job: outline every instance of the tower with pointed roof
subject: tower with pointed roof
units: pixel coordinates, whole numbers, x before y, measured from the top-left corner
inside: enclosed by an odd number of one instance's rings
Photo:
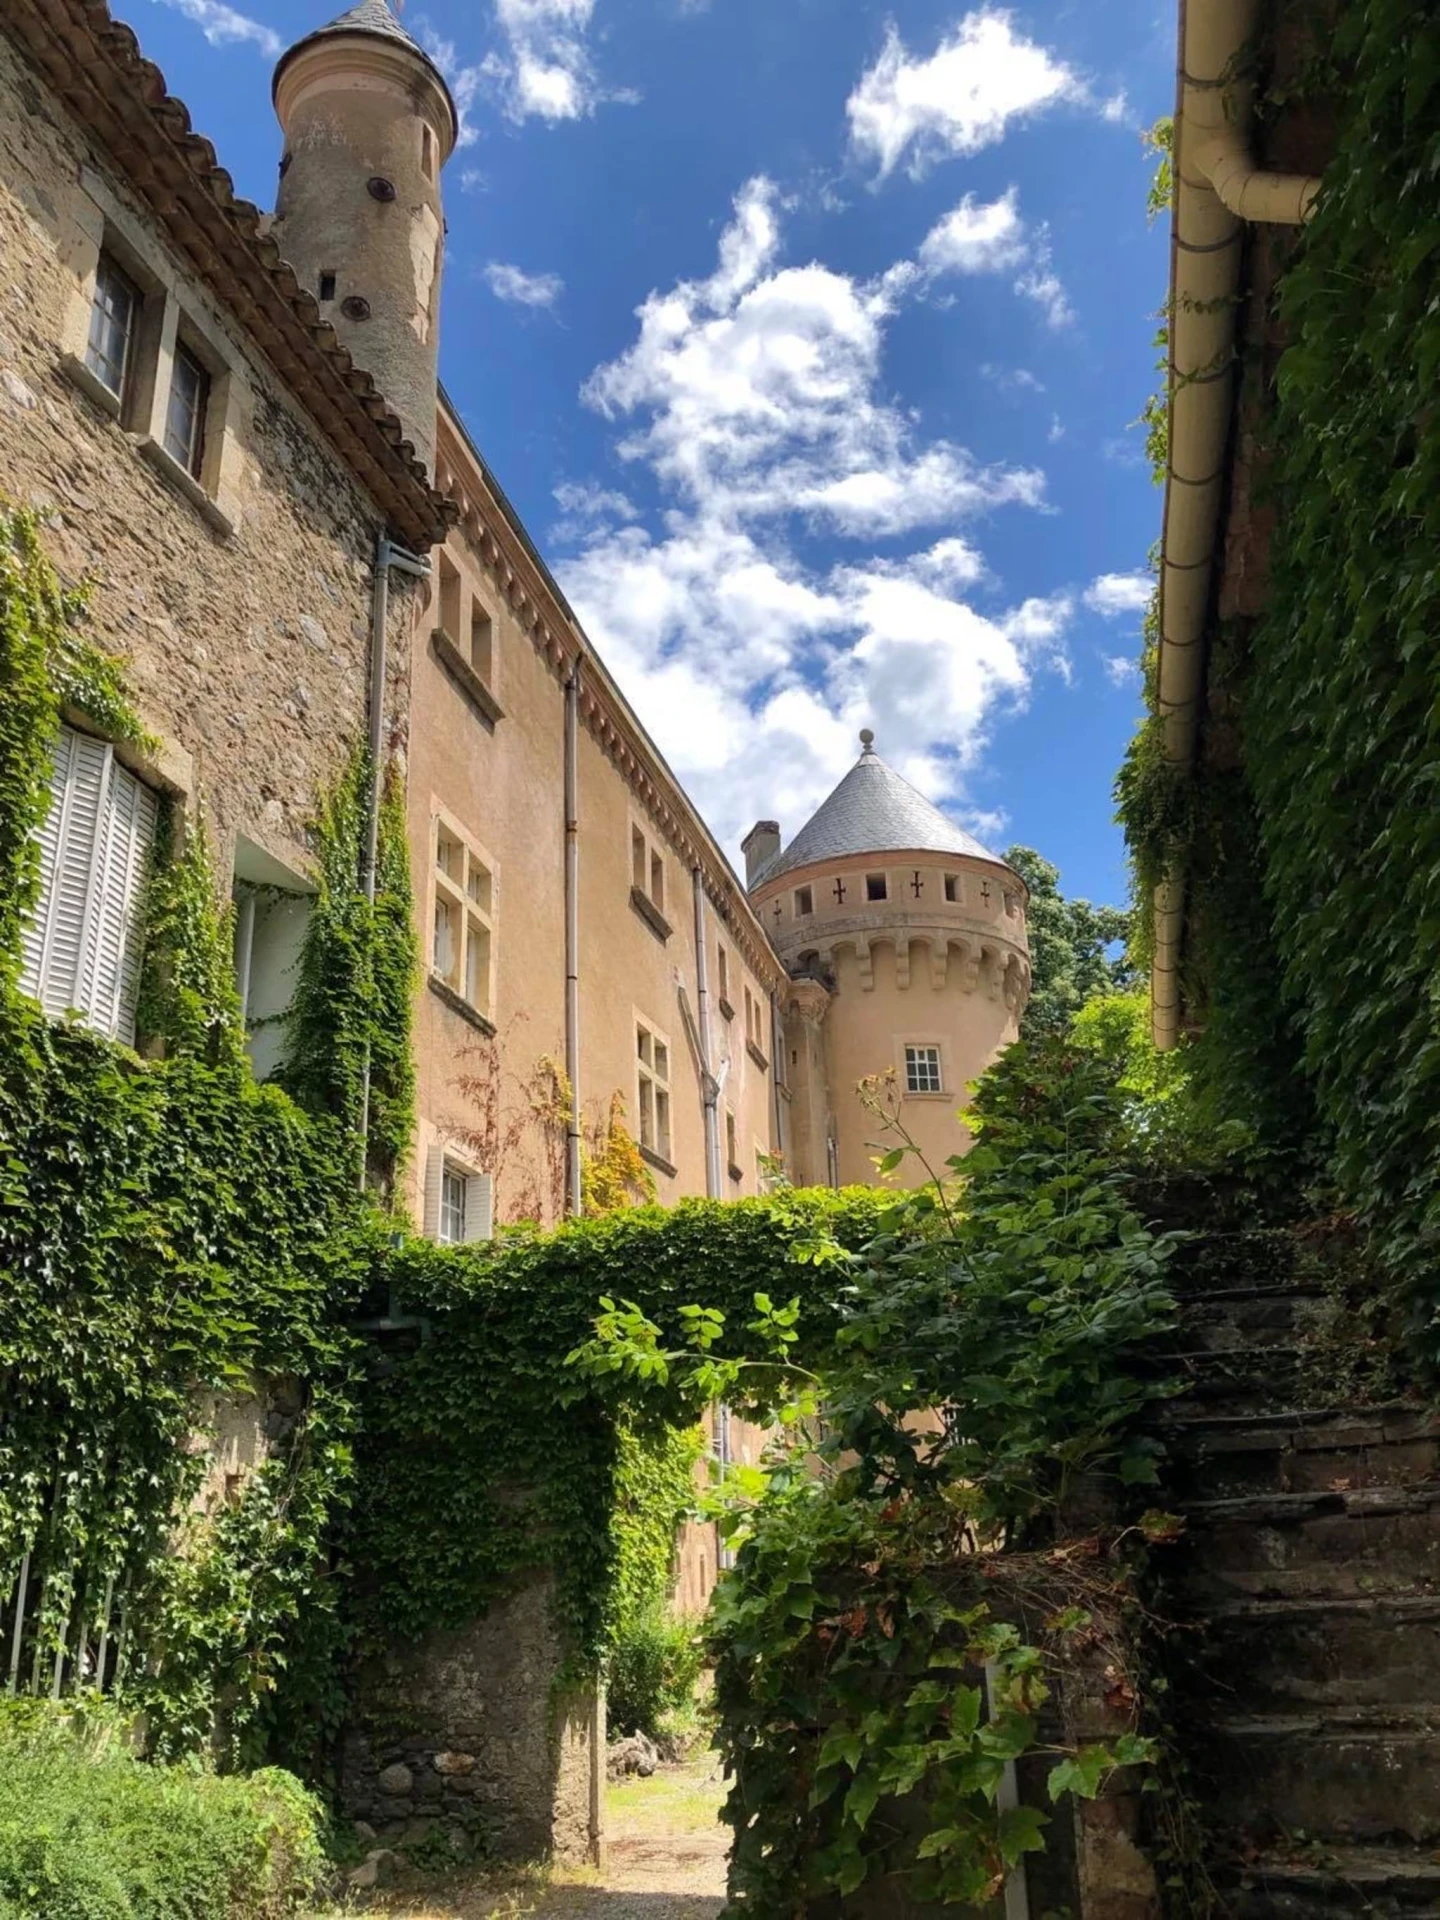
[[[457,113],[449,88],[435,64],[402,26],[385,0],[361,0],[359,4],[297,42],[282,55],[274,74],[273,99],[285,137],[273,234],[303,286],[316,297],[321,316],[375,382],[420,457],[433,468],[436,424],[438,322],[444,231],[440,176],[457,137]]]
[[[777,822],[760,821],[746,839],[747,887],[791,978],[779,1021],[786,1155],[793,1178],[802,1183],[866,1182],[873,1179],[877,1124],[856,1091],[861,1079],[893,1071],[903,1122],[936,1168],[968,1143],[955,1118],[967,1086],[1017,1033],[1030,982],[1025,883],[1012,869],[946,816],[877,754],[867,728],[860,758],[808,822],[783,847]],[[919,1182],[923,1171],[909,1161],[900,1177]]]

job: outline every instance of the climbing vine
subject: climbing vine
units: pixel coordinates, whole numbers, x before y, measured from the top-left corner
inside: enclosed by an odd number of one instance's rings
[[[1252,1122],[1258,1141],[1277,1156],[1300,1142],[1362,1215],[1382,1258],[1415,1278],[1432,1273],[1440,1222],[1440,1042],[1434,939],[1440,844],[1431,636],[1440,622],[1440,579],[1432,560],[1440,524],[1440,444],[1429,423],[1440,319],[1428,290],[1440,238],[1430,188],[1440,168],[1440,21],[1416,0],[1369,0],[1346,10],[1268,108],[1284,112],[1300,97],[1335,121],[1335,149],[1312,220],[1299,234],[1275,290],[1278,365],[1268,385],[1249,367],[1245,400],[1273,528],[1264,611],[1214,635],[1202,760],[1192,781],[1161,769],[1147,740],[1122,778],[1122,809],[1141,886],[1173,866],[1187,873],[1186,998],[1206,1022],[1194,1065],[1200,1096]]]

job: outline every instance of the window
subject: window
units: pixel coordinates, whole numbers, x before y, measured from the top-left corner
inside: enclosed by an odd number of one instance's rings
[[[431,128],[427,125],[421,125],[421,166],[425,179],[434,181],[435,175],[434,140]]]
[[[739,1164],[736,1125],[734,1114],[727,1109],[725,1119],[727,1159],[730,1177],[737,1182],[742,1179],[742,1170]]]
[[[488,684],[493,678],[493,623],[490,613],[477,597],[472,595],[470,605],[469,656],[476,673]]]
[[[323,304],[333,301],[336,295],[337,277],[335,270],[327,269],[320,271],[318,285],[318,298]]]
[[[210,379],[206,370],[186,347],[177,343],[174,354],[171,388],[167,409],[164,439],[165,450],[195,478],[199,478],[203,464],[205,417],[209,399]]]
[[[101,254],[98,266],[84,363],[117,399],[123,399],[141,301],[139,290],[108,254]]]
[[[944,898],[946,902],[954,904],[960,902],[960,879],[958,875],[947,873],[944,877]]]
[[[38,833],[40,885],[37,910],[23,931],[21,985],[53,1017],[75,1009],[105,1035],[132,1044],[143,937],[142,896],[159,817],[159,797],[117,762],[111,745],[62,726],[55,750],[49,811]]]
[[[930,1045],[907,1045],[904,1050],[905,1058],[906,1090],[912,1094],[938,1094],[943,1091],[939,1047]]]
[[[285,1061],[287,1034],[285,1019],[292,1002],[312,900],[299,876],[290,874],[271,857],[243,838],[237,839],[233,888],[236,986],[252,1071],[258,1080],[271,1078]]]
[[[482,1016],[490,1016],[492,991],[493,875],[483,857],[446,823],[437,820],[435,832],[434,897],[431,964],[433,976]]]
[[[426,1157],[424,1192],[424,1231],[427,1237],[445,1244],[468,1244],[493,1238],[494,1193],[492,1175],[478,1171],[440,1143],[432,1143]]]
[[[1007,916],[1014,917],[1018,915],[1019,907],[1018,896],[1007,889],[1003,894],[1005,912]]]
[[[667,941],[673,931],[665,918],[666,877],[664,856],[660,847],[643,826],[631,820],[631,905],[660,940]]]
[[[867,901],[885,901],[888,896],[887,875],[882,874],[867,874],[865,880]]]
[[[718,996],[722,1014],[727,1020],[733,1017],[733,1007],[730,1002],[728,953],[722,944],[717,949],[717,978]]]
[[[443,549],[438,556],[439,604],[440,626],[458,647],[461,643],[461,582],[458,569]]]
[[[796,917],[810,916],[813,912],[813,898],[812,889],[808,886],[796,888],[794,896],[794,906]]]
[[[672,1156],[669,1057],[668,1041],[641,1020],[636,1023],[637,1079],[637,1107],[639,1126],[639,1143],[642,1149],[668,1163]]]

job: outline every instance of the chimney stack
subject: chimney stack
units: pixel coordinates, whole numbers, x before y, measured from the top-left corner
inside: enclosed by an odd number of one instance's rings
[[[754,825],[742,843],[742,851],[745,857],[747,887],[753,886],[757,875],[779,851],[781,843],[779,823],[771,820],[761,820]]]

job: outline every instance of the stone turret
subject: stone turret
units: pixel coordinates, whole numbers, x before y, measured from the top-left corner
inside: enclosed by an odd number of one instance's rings
[[[937,1167],[966,1144],[953,1118],[968,1085],[1015,1035],[1031,983],[1024,881],[948,818],[880,758],[867,728],[860,759],[799,833],[749,874],[750,897],[794,981],[785,1012],[794,1178],[804,1181],[869,1181],[877,1126],[854,1092],[861,1078],[895,1068],[905,1125]]]
[[[435,65],[400,25],[384,0],[364,1],[288,49],[276,67],[272,96],[286,138],[273,231],[279,246],[359,366],[370,373],[422,459],[433,468],[437,386],[438,320],[444,229],[439,175],[455,144],[458,118],[450,91]]]

